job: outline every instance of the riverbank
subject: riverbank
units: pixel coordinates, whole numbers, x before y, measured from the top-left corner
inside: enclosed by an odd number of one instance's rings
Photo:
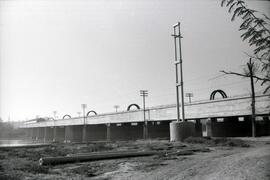
[[[173,143],[165,140],[147,140],[112,142],[96,142],[84,144],[64,144],[54,143],[49,146],[44,147],[24,148],[13,148],[0,150],[0,179],[96,179],[210,179],[214,177],[217,179],[242,179],[253,179],[268,180],[270,176],[270,138],[258,139],[247,138],[243,140],[239,139],[211,138],[190,138],[184,143],[177,142]],[[94,161],[44,166],[39,166],[39,159],[42,157],[54,157],[59,156],[64,157],[71,154],[98,152],[111,152],[113,151],[158,151],[162,152],[167,151],[176,153],[165,153],[151,156]],[[198,149],[187,154],[182,154],[177,152],[191,149]],[[250,171],[245,171],[247,167]],[[258,176],[254,172],[259,172]]]

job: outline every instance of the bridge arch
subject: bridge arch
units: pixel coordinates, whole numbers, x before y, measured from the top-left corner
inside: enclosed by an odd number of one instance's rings
[[[210,100],[214,100],[215,98],[216,93],[222,94],[220,95],[224,98],[228,98],[227,97],[226,93],[222,90],[218,89],[219,90],[215,90],[211,93],[210,98]]]
[[[70,120],[71,116],[67,114],[63,116],[62,119],[69,118]]]
[[[88,111],[86,116],[89,116],[90,113],[94,113],[96,115],[98,114],[93,110],[89,110],[91,111]]]
[[[130,104],[127,109],[127,111],[130,111],[130,109],[133,105],[134,106],[138,109],[140,109],[140,106],[136,104]]]

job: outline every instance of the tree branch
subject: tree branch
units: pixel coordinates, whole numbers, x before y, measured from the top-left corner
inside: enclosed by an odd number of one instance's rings
[[[243,74],[229,71],[230,72],[224,71],[219,71],[225,74],[226,74],[230,75],[228,74],[235,75],[245,77],[249,77],[251,76],[247,74]],[[264,78],[254,75],[252,76],[257,80],[263,81],[266,82],[270,82],[270,78]]]
[[[262,23],[261,25],[264,29],[265,30],[269,33],[267,34],[270,34],[270,32],[268,28],[266,28]],[[259,18],[255,16],[253,12],[249,13],[252,15],[254,19],[259,19]],[[241,2],[240,4],[241,6],[246,9],[251,10],[247,8],[246,8]]]

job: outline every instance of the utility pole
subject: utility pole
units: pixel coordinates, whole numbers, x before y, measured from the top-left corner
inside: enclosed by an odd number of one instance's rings
[[[145,97],[149,96],[148,95],[148,90],[140,90],[140,96],[144,97],[143,98],[143,112],[144,126],[144,138],[145,140],[148,136],[147,125],[146,117],[145,104]]]
[[[177,120],[179,123],[180,119],[180,113],[179,94],[179,87],[181,87],[181,105],[182,117],[182,121],[185,121],[184,101],[184,96],[183,79],[182,60],[181,42],[181,38],[184,38],[181,36],[180,27],[180,22],[179,22],[173,26],[174,31],[172,36],[174,37],[175,55],[175,63],[176,81],[176,86],[177,104]],[[180,79],[179,77],[180,74]],[[179,71],[180,69],[180,73]]]
[[[87,108],[87,104],[81,104],[82,109],[83,111],[82,110],[83,114],[83,128],[82,137],[82,141],[85,142],[87,141],[87,129],[86,122],[85,109]]]
[[[252,122],[252,137],[256,137],[256,121],[255,106],[255,92],[254,87],[253,74],[254,76],[253,72],[254,62],[251,62],[251,57],[250,60],[247,64],[249,70],[251,85],[251,91],[252,95],[251,93],[252,99],[251,106],[252,110],[252,114],[251,118]]]
[[[185,94],[186,96],[187,97],[189,98],[189,103],[191,103],[191,97],[193,97],[193,93],[187,93]]]
[[[54,111],[53,112],[54,119],[57,119],[57,111],[56,110]]]
[[[54,125],[53,130],[53,142],[57,141],[56,140],[56,130],[55,121],[57,118],[57,112],[55,109],[53,112],[54,119],[53,120]]]
[[[117,109],[121,106],[117,105],[114,105],[114,107],[117,113]]]
[[[145,111],[145,97],[149,96],[148,95],[148,91],[146,90],[140,90],[140,96],[144,97],[143,98],[143,105],[144,117],[144,121],[145,123],[146,119],[145,116],[146,118]]]
[[[81,104],[81,105],[83,112],[83,124],[86,125],[86,121],[85,110],[87,108],[87,104]]]

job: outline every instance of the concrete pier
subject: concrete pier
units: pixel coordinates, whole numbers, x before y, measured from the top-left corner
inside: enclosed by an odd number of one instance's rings
[[[107,141],[111,141],[111,125],[112,124],[108,123],[106,125],[106,139]]]
[[[148,132],[148,122],[147,121],[143,123],[143,137],[144,139],[148,139],[148,135],[149,137]]]
[[[215,122],[215,118],[210,118],[206,119],[206,136],[208,137],[212,137],[212,123]]]
[[[247,116],[245,117],[236,117],[216,118],[211,118],[208,123],[208,129],[209,133],[208,136],[215,137],[237,137],[251,136],[251,128],[252,130],[251,118]]]
[[[170,135],[170,131],[169,124],[171,121],[159,121],[157,122],[149,122],[148,125],[148,137],[151,138],[164,138],[169,139]]]
[[[107,140],[107,126],[104,124],[100,124],[102,125],[87,125],[84,127],[85,129],[83,132],[85,133],[84,137],[83,142],[96,141],[103,141]]]
[[[270,134],[270,117],[264,116],[260,121],[256,121],[256,128],[257,136],[266,136]]]
[[[40,127],[38,128],[37,139],[35,140],[40,141],[44,141],[45,133],[45,128],[44,127]]]
[[[37,128],[31,128],[30,132],[31,130],[31,140],[35,140],[36,138]]]
[[[53,134],[54,136],[53,129],[54,131],[54,127],[45,127],[44,137],[44,141],[46,142],[50,142],[53,141],[54,137]]]
[[[59,142],[64,142],[65,138],[65,127],[63,126],[56,126],[54,129],[54,141]]]
[[[195,136],[198,137],[202,137],[203,135],[202,127],[202,123],[201,123],[200,119],[196,119],[195,122]]]
[[[126,123],[110,124],[110,140],[130,140],[143,139],[143,126],[144,126],[142,122],[140,123]]]
[[[195,123],[191,122],[179,122],[175,121],[170,123],[170,141],[182,141],[187,138],[195,135]]]
[[[65,142],[82,142],[83,138],[82,140],[83,136],[83,126],[79,126],[81,125],[77,126],[66,126],[65,129]]]

